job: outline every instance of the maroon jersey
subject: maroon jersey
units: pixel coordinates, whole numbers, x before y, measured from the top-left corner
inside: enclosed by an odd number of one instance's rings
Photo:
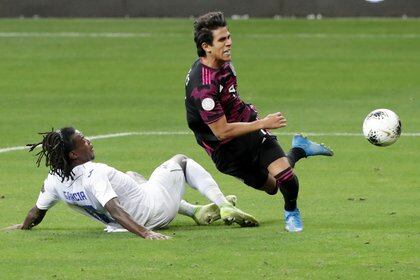
[[[241,100],[237,91],[237,83],[236,74],[231,63],[225,63],[220,69],[212,69],[202,64],[199,58],[192,66],[186,78],[186,94],[185,103],[187,114],[187,121],[190,128],[194,133],[197,141],[210,154],[221,145],[232,140],[227,139],[222,142],[214,135],[208,125],[218,120],[225,115],[228,123],[237,122],[247,122],[254,121],[257,117],[257,112],[253,106],[245,103]]]

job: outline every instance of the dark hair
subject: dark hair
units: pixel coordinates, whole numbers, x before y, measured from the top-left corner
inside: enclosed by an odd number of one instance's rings
[[[224,16],[222,12],[210,12],[201,16],[195,20],[194,25],[194,40],[196,44],[197,49],[197,53],[199,57],[204,57],[207,55],[201,45],[205,43],[212,45],[213,39],[212,31],[221,27],[225,27],[227,24]]]
[[[42,145],[41,147],[41,151],[36,154],[38,157],[36,163],[39,168],[42,159],[45,155],[45,165],[50,168],[50,172],[57,175],[62,178],[62,182],[66,179],[73,179],[73,175],[72,170],[71,161],[68,154],[74,149],[74,145],[72,137],[76,132],[73,127],[65,127],[55,131],[53,129],[49,132],[40,132],[39,134],[43,136],[42,142],[31,144],[27,144],[26,146],[30,147],[29,152],[33,151],[38,145]]]

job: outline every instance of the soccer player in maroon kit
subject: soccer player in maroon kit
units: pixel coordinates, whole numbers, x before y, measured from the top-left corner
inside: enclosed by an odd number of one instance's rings
[[[194,39],[199,57],[192,66],[186,78],[186,97],[185,101],[188,125],[195,135],[198,144],[202,146],[211,157],[219,171],[236,177],[242,180],[245,184],[274,196],[279,189],[283,196],[285,203],[284,209],[285,229],[291,232],[298,232],[302,230],[301,216],[296,202],[298,197],[299,183],[297,178],[292,169],[297,161],[304,157],[320,155],[332,156],[333,152],[324,145],[313,142],[299,134],[295,135],[292,142],[292,147],[287,156],[278,143],[276,137],[270,134],[268,130],[286,127],[287,121],[280,111],[266,116],[259,120],[257,112],[253,106],[242,101],[237,91],[237,83],[236,74],[231,62],[231,55],[232,41],[223,12],[212,12],[199,17],[194,24]]]

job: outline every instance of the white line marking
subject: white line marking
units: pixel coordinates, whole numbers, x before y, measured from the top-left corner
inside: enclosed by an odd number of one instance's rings
[[[127,38],[140,37],[142,38],[147,37],[151,37],[152,33],[95,33],[73,32],[0,32],[0,37],[10,38],[31,37],[45,37],[58,38],[65,37],[76,38],[83,37],[81,38],[87,37],[98,38],[96,37],[115,38]]]
[[[2,148],[0,149],[0,153],[4,153],[13,151],[24,150],[28,148],[25,146],[18,146],[16,147]]]
[[[108,138],[121,137],[134,135],[149,136],[153,136],[170,135],[168,136],[177,135],[188,135],[192,134],[192,132],[184,131],[144,131],[142,132],[124,132],[120,133],[108,134],[93,136],[87,136],[88,139],[93,140],[104,139]]]
[[[61,38],[65,37],[72,38],[140,38],[163,37],[185,37],[191,35],[188,33],[149,33],[145,32],[141,33],[121,32],[116,32],[112,33],[106,32],[0,32],[0,38],[20,38],[25,37],[30,38],[35,37]],[[328,33],[301,33],[281,34],[267,33],[269,34],[257,33],[249,33],[247,34],[238,34],[237,37],[252,38],[264,38],[268,39],[273,38],[273,39],[292,38],[342,38],[365,39],[416,39],[420,38],[420,34],[416,33],[398,34],[350,34]]]
[[[144,131],[142,132],[127,132],[108,134],[91,136],[87,136],[88,139],[93,140],[98,140],[111,138],[131,136],[135,135],[144,136],[163,136],[186,135],[192,135],[192,132],[184,131]],[[309,132],[304,135],[310,136],[343,137],[362,137],[362,133],[331,132]],[[28,150],[28,147],[24,146],[18,146],[14,147],[10,147],[0,148],[0,153],[5,153],[15,151],[24,150]],[[416,133],[402,133],[402,136],[407,137],[420,137],[420,132]],[[296,134],[298,132],[286,132],[282,133],[272,133],[275,135],[291,136]]]
[[[413,33],[411,34],[354,34],[320,33],[293,33],[291,34],[239,34],[238,36],[242,37],[259,38],[268,38],[266,39],[272,38],[276,39],[277,38],[315,38],[342,38],[363,39],[395,39],[393,38],[402,39],[413,39],[420,38],[420,34]]]

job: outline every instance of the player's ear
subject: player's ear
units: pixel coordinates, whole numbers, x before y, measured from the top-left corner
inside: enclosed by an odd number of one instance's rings
[[[211,53],[211,45],[207,44],[209,43],[203,42],[201,45],[202,49],[207,53]]]
[[[69,158],[72,160],[76,160],[78,157],[77,153],[73,152],[75,151],[70,151],[72,152],[69,152]]]

